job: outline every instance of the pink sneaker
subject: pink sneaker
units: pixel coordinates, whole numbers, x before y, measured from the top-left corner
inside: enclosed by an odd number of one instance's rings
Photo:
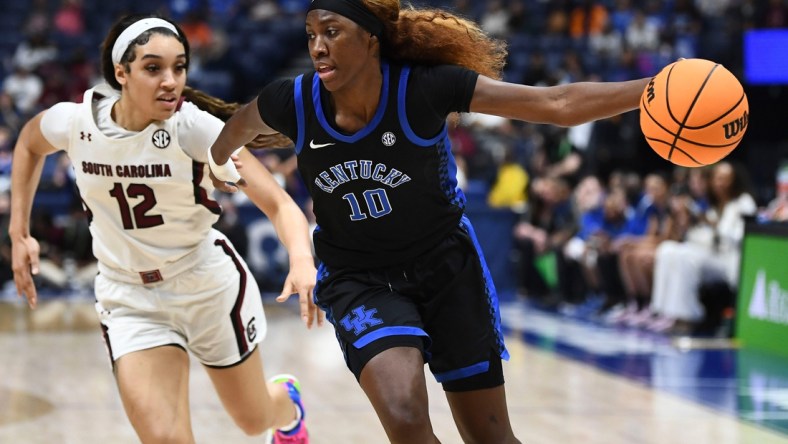
[[[301,389],[300,383],[294,376],[285,374],[277,375],[270,379],[271,382],[285,385],[288,391],[289,396],[293,402],[301,412],[301,416],[296,426],[290,430],[286,431],[279,429],[270,431],[266,442],[269,444],[308,444],[309,440],[308,433],[304,422],[305,416],[305,411],[300,396]]]

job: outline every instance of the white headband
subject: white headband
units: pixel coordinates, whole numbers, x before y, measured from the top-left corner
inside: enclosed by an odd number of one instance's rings
[[[132,41],[138,37],[143,33],[151,29],[160,27],[168,29],[179,35],[177,29],[170,23],[162,19],[156,18],[146,18],[138,21],[127,27],[118,37],[113,45],[112,54],[112,62],[115,64],[119,63],[123,55],[128,48]]]

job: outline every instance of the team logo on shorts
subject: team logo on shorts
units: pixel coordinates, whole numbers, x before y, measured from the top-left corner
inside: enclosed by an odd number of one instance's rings
[[[163,129],[159,129],[153,133],[152,138],[152,143],[158,148],[163,149],[167,147],[170,143],[171,138],[168,132]]]
[[[351,314],[346,315],[340,320],[340,324],[349,332],[352,330],[355,335],[358,335],[364,331],[369,327],[382,324],[384,320],[374,317],[378,310],[374,308],[368,309],[363,305],[362,305],[353,309]]]
[[[396,142],[396,137],[393,132],[387,131],[382,135],[381,140],[384,145],[388,147],[393,146]]]
[[[255,321],[257,319],[253,316],[250,321],[248,323],[246,327],[246,332],[248,341],[251,342],[256,338],[257,333]]]

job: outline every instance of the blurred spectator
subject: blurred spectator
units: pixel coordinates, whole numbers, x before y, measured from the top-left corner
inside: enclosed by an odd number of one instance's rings
[[[4,125],[0,125],[0,177],[10,177],[12,158],[12,151],[14,142],[14,138],[11,129]],[[2,188],[0,191],[4,191]]]
[[[600,33],[589,36],[589,46],[592,52],[610,62],[617,61],[620,57],[623,50],[624,41],[622,33],[617,30],[609,20],[603,27]]]
[[[659,29],[653,22],[648,21],[644,11],[640,9],[636,9],[632,20],[626,30],[625,39],[628,46],[635,51],[648,51],[655,50],[659,43]]]
[[[569,19],[569,35],[573,38],[578,39],[601,34],[605,25],[608,21],[608,15],[607,8],[599,2],[594,0],[581,0],[571,11]]]
[[[653,259],[657,246],[664,240],[670,238],[672,227],[669,220],[669,185],[666,178],[659,174],[649,174],[644,181],[645,192],[636,208],[632,222],[632,236],[623,238],[618,243],[618,265],[623,286],[626,310],[620,313],[620,317],[607,319],[613,322],[625,322],[632,326],[638,325],[650,318],[649,304],[651,295]]]
[[[505,38],[509,33],[509,25],[511,18],[509,10],[504,7],[503,0],[487,0],[485,10],[481,16],[480,21],[480,26],[485,32],[494,37],[501,38]]]
[[[556,256],[575,232],[576,225],[571,205],[571,189],[566,181],[556,177],[554,178],[536,178],[531,187],[531,197],[527,211],[520,222],[515,225],[513,233],[516,247],[519,253],[521,291],[529,297],[550,303],[545,299],[556,289],[557,267]]]
[[[60,8],[55,12],[53,21],[55,30],[66,36],[78,36],[83,34],[85,30],[85,21],[82,0],[62,0]]]
[[[666,241],[659,245],[656,253],[651,308],[658,317],[649,324],[653,331],[670,331],[678,333],[689,333],[694,324],[702,320],[705,314],[699,299],[698,292],[702,284],[713,282],[723,282],[734,288],[738,285],[740,246],[744,233],[744,217],[756,213],[756,204],[749,192],[745,175],[740,167],[724,161],[713,166],[709,192],[710,207],[705,216],[705,223],[689,231],[684,242]]]
[[[515,210],[524,211],[527,200],[527,194],[526,192],[529,180],[528,172],[516,161],[513,147],[509,146],[506,151],[506,155],[499,167],[496,179],[489,193],[487,201],[491,208],[510,208]]]
[[[529,54],[527,66],[526,70],[521,81],[522,84],[534,86],[545,86],[549,75],[548,68],[546,64],[546,60],[543,52],[539,50],[534,50]]]
[[[49,4],[48,0],[32,0],[30,12],[26,19],[23,27],[24,31],[27,35],[30,35],[48,32],[51,27],[51,19],[49,11]]]
[[[733,0],[694,0],[697,7],[702,14],[713,18],[716,17],[721,17],[729,8]]]
[[[278,3],[274,0],[251,0],[246,2],[244,6],[248,8],[247,13],[249,18],[259,22],[276,19],[280,15],[281,11]]]
[[[12,131],[15,135],[17,133],[22,123],[22,119],[12,97],[4,92],[0,88],[0,124]]]
[[[580,216],[578,233],[565,245],[564,254],[568,262],[567,270],[581,270],[580,278],[585,282],[585,291],[581,294],[570,294],[570,302],[582,302],[588,292],[601,293],[605,294],[605,301],[599,311],[604,313],[622,302],[621,296],[623,292],[619,274],[617,272],[617,257],[613,247],[616,240],[631,233],[631,209],[628,205],[625,191],[619,187],[608,191],[601,206],[588,210]],[[561,277],[567,280],[577,279],[577,276]],[[572,265],[571,261],[578,265]]]
[[[569,137],[569,128],[550,126],[542,130],[543,139],[541,144],[536,146],[536,151],[531,160],[530,169],[535,176],[563,177],[574,187],[583,173],[584,157],[573,145]]]
[[[776,183],[776,195],[760,213],[760,217],[765,220],[779,222],[784,222],[788,221],[788,163],[784,163],[777,172]]]
[[[530,10],[525,0],[510,0],[509,5],[509,11],[510,17],[508,25],[509,31],[513,33],[528,35],[535,35],[539,33],[541,29],[540,18],[539,14],[536,14]]]
[[[609,19],[612,26],[615,30],[622,34],[626,32],[634,16],[634,11],[631,0],[615,0],[615,4]]]
[[[758,28],[784,28],[788,26],[788,8],[783,0],[767,0],[767,3],[761,16],[762,18],[758,22]]]
[[[207,17],[208,12],[204,9],[195,9],[187,12],[185,18],[180,24],[181,28],[189,41],[191,50],[190,71],[190,76],[195,82],[199,82],[203,67],[212,61],[220,59],[225,53],[228,46],[227,39],[222,31],[213,27]]]
[[[14,105],[21,114],[23,119],[30,117],[34,114],[37,109],[38,102],[43,92],[43,82],[37,75],[33,73],[24,64],[17,64],[14,68],[14,72],[5,78],[2,88],[2,93],[7,95],[11,98]]]
[[[42,64],[53,61],[57,58],[58,52],[57,48],[48,38],[46,34],[48,30],[41,30],[31,34],[28,38],[20,43],[16,49],[12,59],[12,65],[23,69],[29,72],[37,70]]]

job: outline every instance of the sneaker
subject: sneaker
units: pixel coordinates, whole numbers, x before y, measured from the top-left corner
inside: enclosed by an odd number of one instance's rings
[[[286,374],[282,374],[271,377],[270,382],[278,384],[283,384],[287,389],[290,397],[300,410],[301,416],[297,424],[293,429],[286,431],[279,429],[269,431],[269,434],[266,442],[269,444],[309,444],[309,438],[304,421],[305,417],[305,411],[301,399],[301,390],[300,383],[294,376]]]
[[[662,316],[657,316],[650,321],[646,324],[646,328],[652,332],[661,333],[667,332],[669,330],[673,327],[676,321],[675,319],[670,318]]]
[[[616,325],[623,324],[628,316],[630,316],[637,312],[637,305],[632,303],[621,303],[612,307],[603,317],[604,322],[608,325]]]
[[[627,317],[625,322],[627,326],[632,327],[641,327],[649,323],[655,316],[653,312],[651,312],[650,308],[647,307]]]

